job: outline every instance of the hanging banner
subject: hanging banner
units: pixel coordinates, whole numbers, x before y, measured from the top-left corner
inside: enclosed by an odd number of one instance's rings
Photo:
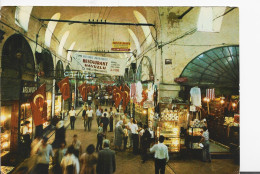
[[[112,46],[111,50],[114,51],[126,51],[126,52],[130,51],[131,44],[129,43],[131,42],[122,42],[114,41],[113,43],[112,41]]]
[[[70,90],[69,77],[67,77],[65,78],[59,82],[58,83],[59,88],[62,94],[63,99],[66,100],[69,98],[70,98]]]
[[[125,72],[126,63],[127,59],[119,59],[106,57],[102,57],[89,55],[75,53],[73,56],[72,62],[72,66],[79,70],[95,73],[112,75],[119,76],[123,76]]]
[[[78,87],[78,89],[82,97],[82,99],[85,103],[87,100],[87,87],[86,83],[84,83]]]
[[[32,112],[32,114],[35,126],[37,126],[43,124],[47,119],[47,110],[46,93],[46,84],[44,84],[38,88],[32,95],[30,100],[30,104]]]

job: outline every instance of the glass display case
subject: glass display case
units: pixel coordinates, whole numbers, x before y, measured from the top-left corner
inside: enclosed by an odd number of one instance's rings
[[[60,95],[56,95],[55,98],[55,115],[60,116],[62,108],[62,96]]]
[[[165,138],[164,144],[169,147],[168,148],[169,152],[179,152],[180,150],[180,126],[179,128],[176,121],[161,121],[158,123],[157,132],[157,136],[163,135]]]
[[[2,106],[1,109],[1,118],[0,116],[1,124],[1,157],[10,152],[10,147],[11,129],[11,111],[12,107],[10,106]]]

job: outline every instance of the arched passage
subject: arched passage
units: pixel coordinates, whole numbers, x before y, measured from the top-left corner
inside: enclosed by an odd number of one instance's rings
[[[137,72],[137,80],[145,82],[143,81],[153,81],[154,77],[153,72],[151,59],[149,57],[145,56],[144,56],[141,61],[138,67]]]
[[[62,79],[64,76],[64,69],[63,64],[61,60],[59,60],[56,65],[56,78],[58,79]]]
[[[187,65],[181,73],[180,77],[187,77],[188,81],[183,84],[192,86],[193,85],[207,86],[224,87],[239,87],[239,46],[226,46],[224,47],[220,47],[211,49],[201,54],[196,57],[190,62]]]
[[[46,78],[51,77],[53,77],[54,73],[54,67],[52,55],[50,51],[46,49],[45,49],[41,52],[43,53],[37,53],[37,52],[35,53],[37,60],[37,64],[39,65],[39,69],[41,76],[48,77]]]

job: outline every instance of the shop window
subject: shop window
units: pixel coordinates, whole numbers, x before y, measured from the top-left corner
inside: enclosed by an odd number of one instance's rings
[[[33,7],[31,6],[18,6],[16,7],[15,18],[15,24],[16,24],[22,28],[26,31],[28,31],[28,26],[30,18],[30,15]]]
[[[207,32],[220,32],[222,22],[223,18],[222,14],[223,15],[225,13],[226,7],[201,7],[198,20],[197,27],[198,31]]]
[[[61,57],[62,56],[62,52],[65,44],[70,32],[68,31],[66,31],[63,35],[61,40],[60,43],[58,50],[58,53]]]
[[[136,47],[137,53],[138,56],[141,52],[140,48],[140,44],[136,36],[132,30],[130,29],[128,29],[128,31],[134,42]]]
[[[1,124],[1,157],[9,152],[10,152],[10,147],[11,129],[11,113],[12,107],[10,106],[2,106],[1,109],[1,118],[0,116]]]
[[[149,46],[152,42],[152,38],[151,33],[149,26],[142,26],[142,29],[143,31],[148,44]],[[147,22],[144,16],[139,12],[138,11],[134,11],[134,14],[136,18],[139,23],[146,23],[147,25]]]
[[[71,51],[68,51],[67,58],[68,61],[71,61]],[[73,42],[69,48],[69,50],[73,50],[74,47],[76,42]]]
[[[52,35],[54,31],[57,24],[58,23],[54,21],[50,21],[48,24],[45,34],[45,45],[49,47],[50,47]],[[60,19],[60,13],[55,13],[57,14],[53,15],[51,19],[58,20]]]

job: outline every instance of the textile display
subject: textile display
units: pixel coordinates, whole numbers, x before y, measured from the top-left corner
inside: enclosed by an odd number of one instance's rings
[[[200,88],[196,87],[192,87],[194,88],[191,88],[190,93],[191,97],[191,101],[192,105],[199,107],[201,106],[201,92]]]
[[[206,97],[210,99],[211,100],[215,99],[215,89],[214,88],[212,89],[206,89]]]

